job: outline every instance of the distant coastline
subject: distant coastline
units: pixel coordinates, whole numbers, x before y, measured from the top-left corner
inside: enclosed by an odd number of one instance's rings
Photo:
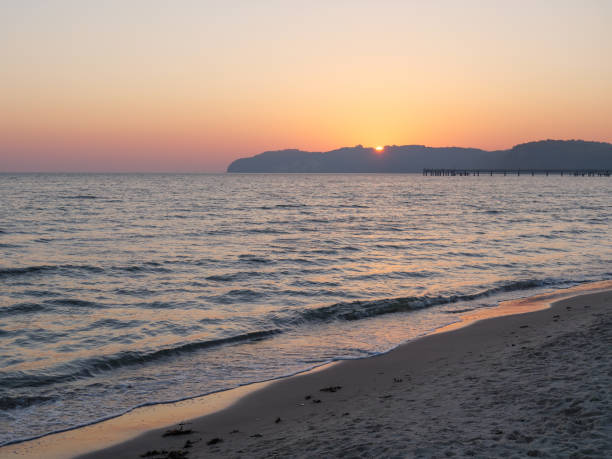
[[[548,168],[561,169],[612,169],[612,143],[578,140],[543,140],[519,144],[507,150],[488,151],[474,148],[450,147],[429,147],[421,145],[387,146],[381,151],[359,145],[354,147],[346,147],[326,152],[308,152],[295,149],[268,151],[256,155],[235,160],[227,167],[227,172],[246,173],[410,173],[421,172],[424,168],[509,169],[513,168],[532,169],[544,169]]]

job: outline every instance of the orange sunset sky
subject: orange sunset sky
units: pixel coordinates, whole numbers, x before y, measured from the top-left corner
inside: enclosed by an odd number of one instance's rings
[[[519,142],[549,138],[612,141],[612,0],[552,1],[305,1],[5,0],[0,3],[0,171],[166,171],[221,172],[234,159],[272,149],[297,148],[318,152],[351,145],[425,144],[432,146],[466,146],[490,149],[507,148]]]

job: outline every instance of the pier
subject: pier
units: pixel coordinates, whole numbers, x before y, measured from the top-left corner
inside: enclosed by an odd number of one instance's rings
[[[600,169],[577,169],[573,170],[569,169],[431,169],[427,168],[422,171],[423,176],[472,176],[489,175],[487,176],[499,175],[508,176],[506,175],[529,176],[542,175],[549,176],[549,175],[593,177],[610,177],[612,170]]]

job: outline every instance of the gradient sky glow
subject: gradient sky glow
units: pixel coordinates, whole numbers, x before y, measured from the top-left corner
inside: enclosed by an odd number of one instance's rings
[[[307,1],[3,0],[0,6],[0,171],[223,171],[231,160],[272,149],[293,148],[318,151],[353,145],[415,144],[506,148],[524,141],[552,138],[612,141],[612,0],[453,1]]]

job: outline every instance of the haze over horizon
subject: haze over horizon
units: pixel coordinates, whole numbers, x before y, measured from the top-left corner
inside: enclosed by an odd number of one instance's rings
[[[174,3],[138,0],[127,3],[111,0],[105,3],[25,0],[4,2],[0,7],[0,55],[4,64],[0,90],[0,172],[37,171],[162,171],[221,172],[235,159],[265,151],[292,148],[310,151],[326,151],[345,146],[412,145],[475,147],[487,150],[507,149],[519,143],[545,139],[578,139],[612,142],[612,44],[608,28],[612,20],[612,2],[601,1],[435,2],[308,2],[256,2],[186,1]]]

